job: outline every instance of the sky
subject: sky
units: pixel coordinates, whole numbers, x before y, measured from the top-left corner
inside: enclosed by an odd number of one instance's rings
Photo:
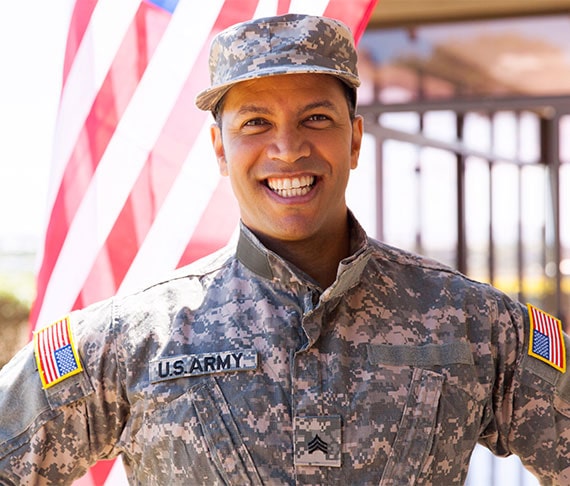
[[[54,125],[56,119],[67,26],[72,0],[27,0],[23,2],[4,1],[0,18],[0,151],[0,249],[24,248],[34,244],[41,235],[45,217],[45,201],[47,194]]]

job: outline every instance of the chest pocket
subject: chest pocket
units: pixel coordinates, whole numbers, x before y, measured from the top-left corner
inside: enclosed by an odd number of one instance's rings
[[[385,467],[380,484],[381,486],[396,485],[413,485],[417,483],[421,473],[425,470],[433,444],[437,427],[438,409],[445,379],[445,374],[425,368],[438,368],[454,364],[473,365],[473,357],[468,343],[457,342],[443,345],[408,346],[404,345],[368,345],[368,360],[373,364],[391,366],[408,366],[413,368],[411,382],[398,431]]]
[[[140,443],[144,445],[142,456],[135,467],[137,477],[145,477],[145,484],[159,485],[168,484],[251,485],[260,485],[261,481],[250,454],[247,450],[221,390],[215,378],[209,377],[203,379],[174,399],[160,405],[160,398],[156,398],[157,405],[146,411],[144,423],[138,433]]]
[[[426,461],[433,440],[438,406],[443,380],[443,376],[432,371],[416,368],[413,373],[411,386],[396,437],[384,471],[380,485],[402,485],[406,484],[414,485]]]
[[[227,484],[234,485],[241,485],[245,484],[258,485],[262,484],[252,459],[241,438],[239,432],[225,400],[215,380],[213,379],[192,390],[193,402],[213,461]]]

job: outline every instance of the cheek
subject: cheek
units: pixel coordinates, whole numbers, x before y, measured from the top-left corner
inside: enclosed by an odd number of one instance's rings
[[[232,159],[228,159],[231,161],[225,163],[225,175],[229,177],[232,188],[235,195],[239,200],[243,200],[246,195],[251,192],[251,186],[250,188],[246,169],[240,160]]]
[[[220,163],[220,170],[224,175],[229,176],[232,181],[232,185],[246,184],[249,179],[253,180],[256,167],[260,158],[261,149],[255,144],[232,140],[230,143],[226,143],[225,148],[225,155],[223,159]]]

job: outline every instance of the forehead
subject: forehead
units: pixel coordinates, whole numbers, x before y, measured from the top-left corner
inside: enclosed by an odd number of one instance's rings
[[[284,101],[301,103],[314,98],[322,98],[334,103],[345,103],[343,82],[334,76],[323,74],[304,74],[290,74],[270,76],[236,83],[225,95],[219,108],[224,108],[252,102],[280,103]]]

